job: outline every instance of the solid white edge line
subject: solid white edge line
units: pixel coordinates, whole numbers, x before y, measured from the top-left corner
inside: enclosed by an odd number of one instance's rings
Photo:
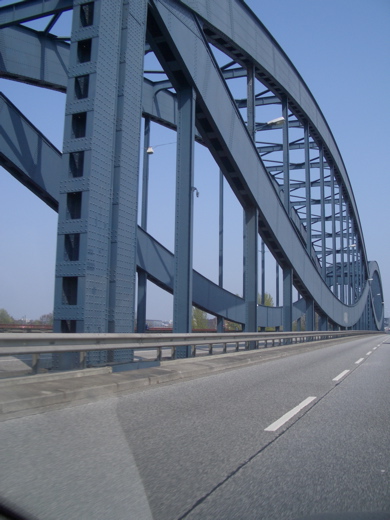
[[[364,362],[364,358],[362,358],[358,359],[355,363],[356,364],[360,364],[363,360]]]
[[[314,396],[310,396],[299,404],[299,405],[295,407],[265,429],[264,431],[269,431],[273,432],[280,428],[282,426],[301,410],[317,398]]]
[[[337,376],[332,380],[334,381],[338,381],[348,373],[351,371],[349,370],[345,370],[342,372]]]

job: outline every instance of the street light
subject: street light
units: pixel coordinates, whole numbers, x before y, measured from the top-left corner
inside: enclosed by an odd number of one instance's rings
[[[176,144],[176,141],[173,142],[165,143],[164,143],[153,146],[155,147],[149,146],[147,147],[146,152],[149,156],[150,155],[154,154],[154,148],[161,147],[159,146],[164,146],[172,144]]]
[[[267,122],[266,125],[279,125],[277,126],[284,124],[285,120],[286,119],[282,116],[274,119]]]

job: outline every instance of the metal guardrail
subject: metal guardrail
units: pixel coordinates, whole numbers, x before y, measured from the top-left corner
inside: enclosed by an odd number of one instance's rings
[[[191,346],[191,357],[197,356],[197,349],[201,348],[203,353],[206,346],[209,355],[213,355],[215,347],[222,348],[222,353],[226,353],[229,345],[233,347],[233,351],[267,348],[271,346],[297,343],[371,334],[380,334],[375,331],[366,331],[345,330],[337,331],[278,332],[248,333],[243,332],[231,333],[212,333],[164,334],[143,333],[125,334],[106,333],[95,334],[91,333],[79,334],[41,333],[0,334],[0,356],[33,355],[32,366],[33,372],[38,372],[39,356],[43,354],[80,352],[80,367],[85,367],[86,352],[93,351],[126,349],[137,350],[157,350],[156,360],[161,361],[164,349],[170,349],[171,353],[170,358],[175,359],[177,347]]]

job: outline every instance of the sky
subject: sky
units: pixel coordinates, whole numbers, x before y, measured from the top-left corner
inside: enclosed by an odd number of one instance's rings
[[[390,105],[390,2],[386,0],[293,0],[276,0],[272,1],[250,0],[246,2],[283,48],[309,87],[330,126],[348,171],[358,208],[369,260],[379,261],[385,298],[385,315],[390,315],[390,265],[388,258],[390,250],[389,223],[390,170],[388,165]],[[53,309],[57,215],[9,174],[0,168],[0,308],[5,308],[15,318],[36,319]],[[196,144],[195,167],[195,185],[200,195],[194,199],[194,268],[218,282],[218,169],[206,150]],[[156,153],[151,156],[149,202],[148,231],[167,247],[173,251],[174,230],[175,170],[174,146],[175,132],[153,126],[151,139]],[[0,79],[0,90],[61,150],[62,144],[65,95]],[[242,211],[227,185],[225,185],[225,240],[225,261],[224,287],[235,293],[242,294]],[[147,317],[151,319],[171,319],[173,298],[150,284]],[[274,295],[274,269],[266,254],[267,265],[266,290]]]

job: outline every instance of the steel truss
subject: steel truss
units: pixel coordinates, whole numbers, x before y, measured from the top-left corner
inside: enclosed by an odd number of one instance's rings
[[[241,0],[119,0],[29,0],[0,8],[1,77],[66,93],[65,137],[61,154],[2,94],[1,98],[0,164],[59,213],[55,301],[55,330],[65,332],[132,332],[137,309],[139,332],[145,329],[146,281],[151,280],[174,295],[174,332],[191,332],[192,304],[218,317],[220,330],[224,318],[241,324],[247,332],[273,327],[291,330],[293,322],[306,315],[306,330],[334,328],[383,329],[383,295],[379,270],[376,262],[368,262],[358,212],[347,172],[329,127],[305,83],[271,35]],[[206,145],[244,210],[244,298],[236,296],[223,289],[223,257],[220,253],[220,284],[215,284],[192,269],[194,141]],[[175,250],[171,253],[147,233],[147,201],[149,128],[152,121],[177,131]],[[277,292],[277,307],[268,308],[258,304],[258,279],[261,275],[264,299],[264,271],[258,272],[258,254],[265,246],[275,259],[277,278],[281,270],[283,306],[279,306],[279,288]],[[61,38],[52,33],[62,14],[73,9],[72,33]],[[142,201],[138,201],[142,117],[144,121],[143,180]],[[232,85],[239,78],[246,80],[246,91],[238,98]],[[45,29],[39,31],[26,27],[27,21],[46,19]],[[159,67],[155,70],[144,70],[150,56]],[[137,204],[142,204],[141,226],[137,225]],[[122,351],[113,355],[120,361],[131,354]],[[293,286],[300,297],[293,304]],[[269,110],[276,116],[268,120]]]

